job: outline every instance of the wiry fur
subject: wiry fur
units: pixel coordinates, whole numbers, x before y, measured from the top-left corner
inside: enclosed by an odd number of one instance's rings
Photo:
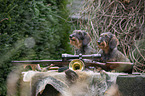
[[[101,54],[101,61],[104,62],[130,62],[130,60],[122,53],[117,49],[117,47],[119,43],[119,42],[115,35],[110,32],[105,32],[107,33],[102,33],[100,36],[100,37],[97,42],[98,46],[101,50],[100,49],[99,54]],[[123,64],[125,65],[122,64],[121,66],[115,65],[112,66],[113,69],[113,67],[120,71],[128,71],[129,68],[130,70],[130,65],[127,65]]]
[[[115,35],[110,32],[105,32],[107,33],[102,33],[100,36],[99,40],[97,42],[98,46],[101,50],[98,52],[101,53],[103,63],[104,62],[130,62],[130,60],[120,52],[117,48],[118,44],[119,44],[118,40]]]
[[[74,30],[72,34],[69,36],[70,42],[71,45],[75,46],[76,50],[75,48],[75,54],[81,54],[79,53],[84,54],[95,54],[96,52],[97,51],[90,46],[89,45],[89,44],[91,40],[91,38],[89,34],[83,30]]]
[[[113,84],[105,93],[104,96],[122,96],[120,92],[117,84]]]
[[[47,72],[29,71],[25,72],[25,75],[22,75],[20,71],[18,73],[16,70],[9,75],[8,82],[8,91],[7,96],[49,96],[47,95],[52,96],[104,96],[104,94],[109,86],[107,86],[106,81],[106,79],[102,76],[99,75],[99,73],[95,73],[91,71],[74,71],[67,69],[64,74],[64,72],[60,73],[56,72]],[[111,96],[118,96],[116,95],[108,95]],[[112,92],[116,93],[116,92],[112,91],[111,94]],[[14,84],[13,82],[14,80]],[[13,90],[14,89],[16,90]]]
[[[92,75],[91,71],[88,75],[88,72],[81,71],[77,71],[75,72],[71,70],[66,70],[66,77],[70,77],[71,78],[66,78],[70,81],[72,80],[69,80],[73,78],[73,81],[75,82],[69,84],[72,84],[69,89],[65,91],[68,91],[69,96],[120,96],[120,93],[117,85],[112,83],[110,86],[106,86],[105,83],[106,80],[107,82],[107,78],[106,75],[104,79],[103,77],[102,79],[103,75],[100,79],[95,77],[95,76],[92,78],[88,77],[90,76],[91,73]],[[74,78],[72,77],[76,77],[78,78]],[[74,76],[75,75],[77,76]]]

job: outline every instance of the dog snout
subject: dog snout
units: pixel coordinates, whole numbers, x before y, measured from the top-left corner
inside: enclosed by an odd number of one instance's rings
[[[71,35],[68,37],[71,38],[75,36]]]
[[[103,43],[103,39],[104,38],[100,37],[97,42],[99,46],[101,43],[102,41]]]
[[[99,41],[96,42],[100,45],[101,42]]]

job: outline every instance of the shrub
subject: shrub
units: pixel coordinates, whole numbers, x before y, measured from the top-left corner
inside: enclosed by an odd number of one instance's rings
[[[68,23],[67,22],[68,12],[65,6],[66,6],[67,2],[66,0],[14,0],[1,0],[0,3],[0,56],[0,87],[0,95],[5,95],[6,93],[6,84],[5,86],[7,74],[10,72],[11,68],[11,60],[21,60],[52,59],[56,59],[60,58],[61,54],[64,53],[70,53],[70,49],[68,43],[68,38],[70,27]]]

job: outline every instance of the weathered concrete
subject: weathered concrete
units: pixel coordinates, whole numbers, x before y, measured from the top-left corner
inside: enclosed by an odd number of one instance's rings
[[[143,74],[139,75],[130,75],[118,76],[117,79],[116,83],[119,85],[119,89],[121,92],[123,96],[145,96],[145,75],[141,75]]]

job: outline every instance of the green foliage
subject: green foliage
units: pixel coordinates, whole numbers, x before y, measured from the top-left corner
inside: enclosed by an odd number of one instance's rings
[[[70,28],[66,18],[68,17],[67,11],[66,8],[67,1],[65,0],[0,0],[0,58],[0,73],[0,95],[5,95],[6,93],[6,79],[7,75],[10,71],[11,64],[10,61],[13,60],[30,60],[35,59],[33,60],[40,59],[56,59],[60,58],[61,54],[64,53],[69,53],[70,49],[68,43],[68,37]]]

